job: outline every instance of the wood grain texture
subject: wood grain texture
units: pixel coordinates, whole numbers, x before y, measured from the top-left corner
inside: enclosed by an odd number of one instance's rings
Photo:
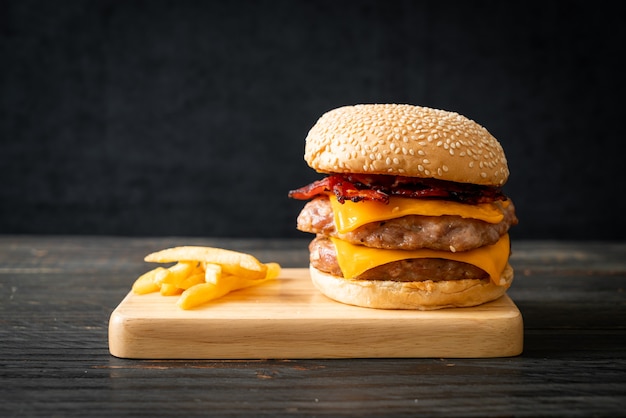
[[[284,269],[278,280],[263,285],[234,292],[194,310],[182,310],[175,305],[176,297],[164,297],[157,293],[142,295],[128,294],[112,314],[109,327],[109,345],[112,355],[127,358],[253,359],[264,358],[279,359],[302,358],[457,357],[501,357],[521,354],[523,346],[523,324],[520,312],[508,296],[477,307],[428,311],[392,310],[371,309],[347,305],[325,298],[312,284],[307,269]]]
[[[513,241],[512,263],[517,277],[508,293],[524,317],[524,350],[520,356],[492,358],[465,358],[235,359],[125,359],[111,356],[108,345],[109,316],[129,292],[133,279],[147,270],[143,257],[151,251],[178,245],[208,245],[250,252],[263,261],[277,261],[286,267],[304,267],[308,259],[307,240],[277,240],[174,237],[0,236],[0,417],[170,416],[263,417],[327,416],[393,417],[501,417],[624,416],[626,393],[626,242]]]

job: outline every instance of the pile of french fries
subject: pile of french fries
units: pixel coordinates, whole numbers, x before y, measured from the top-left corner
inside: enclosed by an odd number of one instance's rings
[[[133,284],[132,291],[136,294],[145,294],[157,292],[165,296],[173,296],[180,295],[176,304],[183,309],[191,309],[210,301],[221,297],[232,291],[258,285],[279,276],[282,267],[277,263],[262,263],[249,254],[219,248],[195,246],[183,246],[166,249],[147,255],[144,260],[148,262],[163,263],[176,263],[168,267],[157,267],[140,276]]]

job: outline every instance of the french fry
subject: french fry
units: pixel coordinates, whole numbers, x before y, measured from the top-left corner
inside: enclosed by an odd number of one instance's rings
[[[140,294],[150,293],[158,291],[163,296],[180,295],[176,304],[183,309],[191,309],[207,302],[221,297],[232,291],[258,285],[279,276],[282,267],[277,263],[269,263],[263,264],[251,255],[218,248],[186,246],[170,248],[150,254],[145,257],[145,261],[166,263],[173,262],[177,263],[167,268],[158,267],[146,273],[137,279],[133,285],[133,292]]]
[[[177,286],[173,284],[167,283],[162,283],[160,287],[160,294],[164,296],[171,296],[180,295],[183,291],[183,289],[182,289]]]
[[[197,284],[204,283],[205,281],[205,274],[202,270],[201,272],[197,272],[193,273],[179,284],[179,288],[185,290]]]
[[[280,265],[276,263],[269,263],[265,265],[268,267],[265,278],[259,279],[252,279],[240,276],[228,276],[224,275],[219,277],[214,282],[215,284],[229,288],[232,291],[249,287],[256,286],[270,280],[277,278],[280,273]]]
[[[230,292],[230,289],[226,286],[220,286],[213,283],[208,283],[204,282],[193,286],[185,290],[181,295],[176,304],[181,308],[187,310],[198,306],[210,301],[211,300],[219,298]]]
[[[202,262],[195,262],[195,266],[191,273],[188,275],[191,276],[198,274],[204,274],[205,270],[205,269]]]
[[[267,268],[266,275],[265,279],[272,279],[277,278],[280,274],[281,270],[281,266],[278,263],[272,262],[265,264]]]
[[[162,284],[167,282],[168,281],[168,277],[170,273],[168,269],[164,268],[160,268],[159,267],[153,277],[153,282],[160,288]]]
[[[132,291],[136,294],[146,294],[155,292],[159,291],[159,286],[154,282],[154,278],[158,271],[165,270],[163,267],[158,267],[154,269],[147,272],[142,275],[133,283],[132,287]]]
[[[250,279],[238,276],[219,274],[211,274],[207,282],[193,286],[183,292],[177,303],[179,307],[186,310],[191,309],[215,299],[220,298],[233,291],[255,286],[277,277],[281,267],[275,262],[271,269],[272,275],[262,279]]]
[[[222,269],[221,265],[217,264],[209,263],[203,263],[205,270],[205,282],[210,283],[217,284],[218,280],[222,274]]]
[[[232,275],[243,276],[252,279],[261,279],[265,277],[266,265],[257,260],[253,255],[219,248],[194,246],[180,246],[166,249],[147,255],[144,260],[148,262],[155,262],[164,263],[178,261],[198,261],[221,265],[224,273]]]
[[[163,283],[171,284],[177,286],[193,272],[195,268],[198,263],[190,261],[179,261],[178,263],[166,269],[166,272],[155,275],[155,282],[158,284],[165,284]]]

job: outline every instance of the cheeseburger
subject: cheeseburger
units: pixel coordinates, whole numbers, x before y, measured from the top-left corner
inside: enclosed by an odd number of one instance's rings
[[[341,107],[325,113],[310,130],[306,139],[304,160],[314,169],[326,177],[288,193],[292,199],[308,200],[297,219],[297,229],[316,235],[309,246],[311,280],[324,295],[343,303],[371,308],[429,310],[442,308],[475,306],[498,298],[506,292],[513,280],[513,271],[508,262],[510,254],[509,228],[518,222],[513,204],[501,190],[510,175],[502,146],[484,127],[457,113],[417,106],[396,104],[373,104]]]

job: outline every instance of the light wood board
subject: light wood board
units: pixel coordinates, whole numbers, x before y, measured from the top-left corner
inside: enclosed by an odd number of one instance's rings
[[[112,355],[123,358],[152,359],[251,359],[342,358],[477,358],[516,356],[523,350],[523,323],[521,314],[512,300],[506,295],[495,301],[476,307],[427,311],[383,310],[358,307],[338,303],[322,295],[312,284],[307,269],[284,269],[278,280],[254,287],[233,292],[194,310],[182,310],[176,306],[177,296],[164,297],[159,294],[137,295],[129,293],[111,315],[109,325],[109,347]]]

